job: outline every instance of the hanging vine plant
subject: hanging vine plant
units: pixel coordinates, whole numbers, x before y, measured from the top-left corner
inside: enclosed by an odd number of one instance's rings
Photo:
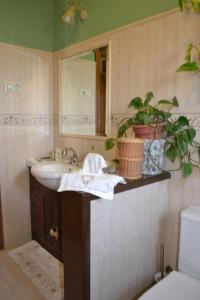
[[[191,72],[200,72],[200,45],[191,43],[188,46],[185,57],[185,63],[180,66],[177,71],[180,72],[188,71]],[[192,11],[196,13],[200,13],[200,0],[179,0],[179,6],[182,12],[184,10]]]
[[[180,66],[177,71],[180,72],[185,71],[196,72],[200,72],[200,47],[197,45],[191,43],[188,47],[186,52],[185,59],[185,63]]]

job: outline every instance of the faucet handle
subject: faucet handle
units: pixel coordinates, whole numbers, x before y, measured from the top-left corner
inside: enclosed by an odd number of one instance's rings
[[[62,152],[62,158],[68,161],[69,164],[76,165],[78,164],[78,157],[76,151],[71,147],[65,147]]]

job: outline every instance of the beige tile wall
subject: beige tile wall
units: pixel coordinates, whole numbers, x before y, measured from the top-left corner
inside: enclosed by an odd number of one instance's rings
[[[28,173],[26,165],[26,160],[33,157],[47,155],[53,148],[53,124],[52,120],[53,110],[52,83],[52,55],[48,53],[15,47],[8,45],[0,44],[0,142],[0,183],[1,187],[5,245],[6,248],[14,247],[22,244],[30,240],[30,209],[28,181]],[[22,92],[4,92],[4,81],[22,82]]]

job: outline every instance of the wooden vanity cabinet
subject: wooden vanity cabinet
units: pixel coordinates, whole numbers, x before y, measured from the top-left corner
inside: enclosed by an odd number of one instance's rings
[[[49,189],[40,184],[30,173],[30,196],[31,218],[32,238],[41,244],[45,248],[53,255],[57,258],[62,261],[62,237],[61,214],[61,194],[55,191]]]
[[[94,209],[98,210],[100,205],[91,205],[92,202],[97,200],[96,196],[85,193],[80,193],[72,191],[68,191],[60,193],[47,189],[37,181],[30,173],[30,191],[32,234],[33,238],[37,241],[52,254],[63,262],[64,268],[64,300],[91,300],[92,289],[91,284],[91,258],[95,250],[94,245],[91,244],[91,233],[96,235],[95,227],[96,217],[92,217],[92,213],[95,215]],[[169,172],[164,172],[154,176],[147,176],[136,180],[128,181],[126,185],[118,185],[115,189],[115,193],[121,193],[147,185],[165,180],[170,178]],[[101,206],[100,215],[96,227],[99,231],[99,224],[104,221],[101,217],[103,209],[107,210],[107,205]],[[132,201],[136,198],[131,195]],[[121,201],[123,201],[123,195],[121,195]],[[97,277],[101,278],[101,273]],[[112,219],[112,210],[110,212]],[[125,226],[124,231],[128,228]],[[110,233],[112,237],[112,229]],[[101,255],[101,251],[97,254]],[[121,220],[123,226],[123,220]],[[108,253],[108,259],[110,258]]]

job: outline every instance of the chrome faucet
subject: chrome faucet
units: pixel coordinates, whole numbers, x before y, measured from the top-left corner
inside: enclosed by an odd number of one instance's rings
[[[68,164],[75,166],[77,166],[79,161],[78,158],[78,156],[76,152],[73,148],[69,147],[65,147],[62,151],[62,159],[67,161]]]

